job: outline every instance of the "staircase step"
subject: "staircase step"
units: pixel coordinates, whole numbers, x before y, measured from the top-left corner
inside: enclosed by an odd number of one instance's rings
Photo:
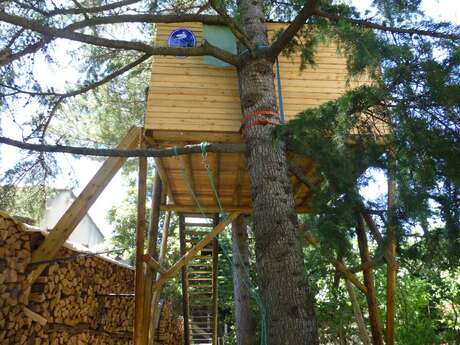
[[[200,230],[186,230],[185,233],[187,235],[203,236],[203,237],[209,234],[212,231]]]
[[[212,269],[208,269],[210,270],[191,270],[190,269],[189,274],[212,274]],[[228,278],[226,277],[221,277],[224,278]]]
[[[189,277],[188,280],[191,281],[212,281],[212,277]]]
[[[185,226],[188,227],[214,227],[212,223],[185,223]]]

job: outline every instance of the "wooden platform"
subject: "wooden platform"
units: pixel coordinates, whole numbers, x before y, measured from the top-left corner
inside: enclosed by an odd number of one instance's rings
[[[169,197],[168,205],[164,203],[162,210],[171,210],[191,214],[201,214],[200,207],[205,214],[219,213],[220,209],[212,184],[214,184],[222,207],[226,212],[238,210],[248,214],[252,212],[250,179],[248,174],[245,155],[234,153],[208,153],[205,160],[202,154],[181,155],[176,157],[156,158],[155,161],[161,177],[163,181],[167,186],[166,190]],[[291,180],[296,199],[297,210],[302,213],[308,211],[308,200],[311,193],[305,185],[296,177],[292,175]],[[310,175],[311,181],[316,182],[312,177],[313,169],[313,161],[308,158],[303,158],[300,162],[297,158],[295,162],[291,159],[292,164],[301,167],[305,175]],[[153,137],[146,137],[150,147],[163,148],[177,146],[183,146],[193,142],[172,143],[161,141],[155,141]]]

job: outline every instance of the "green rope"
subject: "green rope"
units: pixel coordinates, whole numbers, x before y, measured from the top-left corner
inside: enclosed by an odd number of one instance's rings
[[[224,212],[222,205],[217,188],[216,187],[216,181],[214,180],[214,176],[212,171],[209,166],[206,148],[206,147],[210,144],[206,142],[202,142],[200,145],[201,152],[202,156],[202,160],[205,167],[207,171],[208,178],[210,182],[213,192],[219,207],[221,213],[223,214]]]
[[[261,317],[260,328],[260,345],[266,345],[268,340],[267,318],[267,314],[265,306],[259,293],[257,288],[250,278],[249,271],[243,260],[238,250],[237,255],[244,272],[243,283],[249,291],[257,306]],[[221,213],[224,214],[224,212],[220,198],[216,186],[213,173],[209,166],[206,148],[210,143],[202,142],[200,146],[203,164],[205,166],[210,183]],[[229,262],[230,266],[233,271],[233,264],[230,256],[225,248],[220,241],[216,238],[225,257]],[[205,217],[204,213],[202,212],[203,217]]]
[[[237,253],[239,262],[243,268],[244,272],[243,279],[243,283],[249,291],[256,304],[260,314],[260,345],[267,345],[268,341],[267,314],[265,306],[259,293],[257,288],[251,279],[246,265],[243,260],[239,251]],[[219,241],[223,253],[233,271],[233,264],[232,259],[223,245]]]

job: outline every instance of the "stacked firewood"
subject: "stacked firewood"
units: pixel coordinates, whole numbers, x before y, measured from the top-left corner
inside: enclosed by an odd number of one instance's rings
[[[26,269],[30,259],[30,250],[29,239],[26,233],[19,230],[16,223],[11,219],[3,214],[0,214],[0,344],[24,344],[28,339],[28,333],[17,336],[19,330],[31,326],[23,316],[23,308],[27,305],[29,297],[28,291],[23,291],[22,286],[24,280],[26,276]],[[15,339],[13,342],[9,339]]]
[[[81,345],[85,344],[104,345],[125,345],[132,344],[132,338],[134,307],[134,270],[130,267],[104,256],[96,255],[74,244],[67,243],[31,287],[26,287],[25,281],[30,265],[31,252],[43,241],[45,235],[41,230],[18,223],[0,210],[0,345],[41,345],[50,344]],[[171,302],[166,302],[160,317],[160,345],[180,345],[181,324],[173,316]]]
[[[155,345],[179,345],[183,344],[183,319],[179,319],[173,316],[172,303],[171,301],[165,301],[161,303],[160,320],[158,326],[156,334],[156,341]]]

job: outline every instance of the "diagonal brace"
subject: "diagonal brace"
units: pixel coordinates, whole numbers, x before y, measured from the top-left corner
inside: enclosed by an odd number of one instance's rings
[[[161,264],[150,255],[149,254],[145,254],[143,257],[144,262],[154,271],[156,271],[162,274],[165,274],[167,271]]]
[[[221,232],[235,219],[239,216],[240,212],[233,212],[224,220],[214,227],[212,231],[201,240],[191,249],[176,262],[168,271],[161,275],[160,279],[156,281],[152,288],[154,291],[159,289],[163,285],[170,279],[179,272],[181,268],[187,265],[191,260],[195,258],[202,249],[208,244]]]

